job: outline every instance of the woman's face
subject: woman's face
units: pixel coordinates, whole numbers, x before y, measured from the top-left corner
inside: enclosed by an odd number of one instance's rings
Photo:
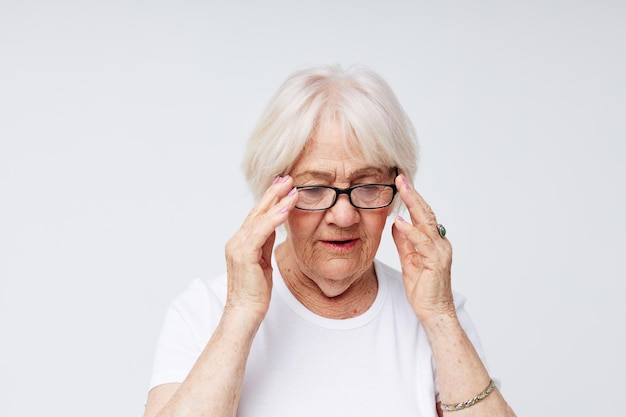
[[[347,195],[340,195],[334,206],[327,210],[315,211],[306,211],[295,209],[290,213],[286,226],[288,236],[286,242],[294,259],[289,260],[296,263],[297,273],[303,274],[308,278],[314,281],[326,296],[333,297],[341,294],[373,267],[372,263],[378,248],[390,207],[372,210],[359,210],[351,205]],[[295,185],[323,185],[345,188],[355,185],[373,183],[394,183],[395,171],[387,167],[378,167],[367,165],[350,158],[344,148],[342,137],[338,126],[331,126],[317,133],[304,150],[289,174],[293,177]]]

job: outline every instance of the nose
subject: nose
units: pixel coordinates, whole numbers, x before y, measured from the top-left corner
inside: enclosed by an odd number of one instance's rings
[[[359,210],[352,205],[347,194],[338,196],[334,206],[326,211],[326,218],[328,222],[343,228],[351,226],[359,221]]]

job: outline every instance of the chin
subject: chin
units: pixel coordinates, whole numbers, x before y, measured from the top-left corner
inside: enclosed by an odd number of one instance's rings
[[[335,297],[340,295],[353,285],[354,283],[366,273],[370,266],[362,268],[363,263],[356,260],[349,260],[349,262],[345,259],[335,259],[323,262],[318,267],[311,271],[310,277],[318,286],[323,293],[328,297]]]
[[[350,287],[352,283],[350,282],[334,282],[329,280],[325,280],[320,282],[316,281],[317,286],[324,295],[329,298],[334,298],[340,296],[347,291]]]

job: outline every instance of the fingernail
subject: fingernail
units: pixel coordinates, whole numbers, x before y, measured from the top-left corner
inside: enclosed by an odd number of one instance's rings
[[[273,181],[272,185],[273,183],[273,185],[278,183],[279,182],[281,177],[279,176],[277,176]]]
[[[278,211],[282,214],[286,213],[288,211],[288,207],[284,207],[282,208]]]
[[[294,195],[295,195],[296,191],[296,190],[295,186],[294,188],[292,188],[288,194],[289,197],[290,195],[290,197]]]
[[[404,222],[405,222],[405,220],[402,216],[398,215],[397,218],[399,221]]]
[[[287,175],[281,179],[282,184],[283,183],[285,182],[289,179],[289,175]]]

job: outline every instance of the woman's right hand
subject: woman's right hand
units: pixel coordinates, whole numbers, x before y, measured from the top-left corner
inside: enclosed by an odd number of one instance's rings
[[[220,322],[183,383],[159,385],[150,391],[144,417],[160,416],[195,415],[228,416],[236,414],[243,382],[245,366],[255,334],[269,307],[272,284],[272,264],[271,259],[275,237],[275,229],[286,221],[297,200],[297,195],[291,176],[277,177],[246,218],[242,226],[226,243],[225,250],[227,265],[228,289],[225,310]]]
[[[272,284],[272,264],[271,260],[275,236],[275,229],[286,221],[290,212],[295,206],[297,199],[297,193],[293,185],[293,179],[288,175],[284,177],[277,177],[247,217],[241,227],[227,242],[225,248],[228,282],[228,288],[226,304],[226,310],[252,315],[260,321],[264,318],[269,306]]]

